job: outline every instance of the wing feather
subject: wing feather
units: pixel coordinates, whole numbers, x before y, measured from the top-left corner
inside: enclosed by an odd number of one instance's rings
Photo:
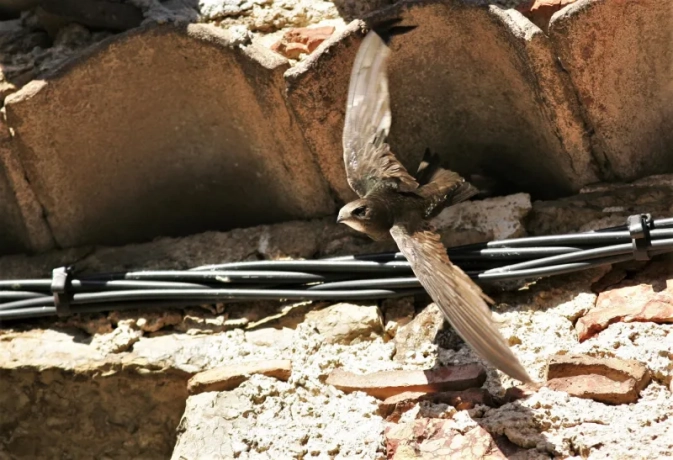
[[[425,217],[430,218],[436,216],[447,206],[454,205],[467,200],[480,192],[457,173],[443,168],[438,168],[430,178],[430,182],[420,187],[416,193],[426,199]]]
[[[418,184],[397,159],[385,142],[391,125],[391,118],[386,65],[390,50],[376,32],[370,31],[363,40],[356,56],[351,74],[343,135],[344,159],[349,186],[362,198],[373,188],[383,183],[403,191],[412,191],[418,188]]]
[[[531,381],[526,371],[513,353],[493,320],[491,312],[486,303],[487,298],[481,290],[462,270],[451,263],[438,234],[425,227],[414,231],[403,223],[393,226],[391,233],[400,249],[410,263],[414,272],[425,289],[444,314],[449,322],[458,333],[479,355],[510,376],[526,383]]]

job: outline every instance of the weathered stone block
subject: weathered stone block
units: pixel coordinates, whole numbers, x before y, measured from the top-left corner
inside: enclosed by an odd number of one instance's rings
[[[591,133],[592,147],[604,171],[617,179],[632,180],[646,175],[673,171],[673,79],[673,2],[656,0],[626,1],[581,0],[554,14],[550,24],[550,36],[577,92]]]
[[[593,230],[626,224],[628,215],[647,213],[651,213],[654,219],[668,218],[673,211],[673,175],[668,174],[648,177],[628,184],[596,184],[583,188],[580,194],[552,201],[537,201],[533,203],[533,209],[527,217],[526,230],[533,235],[541,235],[558,234]]]
[[[544,196],[567,194],[597,179],[589,143],[576,99],[569,81],[557,64],[549,41],[542,31],[517,12],[493,6],[475,6],[456,1],[417,1],[398,4],[375,13],[366,20],[376,22],[401,16],[406,24],[419,25],[412,31],[392,39],[389,75],[393,119],[390,142],[394,152],[409,169],[414,170],[427,146],[440,154],[445,165],[463,174],[482,173],[515,184],[520,188]],[[305,138],[318,157],[323,173],[341,199],[346,200],[353,196],[346,183],[341,150],[341,137],[350,69],[362,35],[362,22],[353,22],[340,34],[336,34],[315,54],[288,72],[288,99],[301,123]]]
[[[9,130],[0,115],[0,223],[0,254],[13,253],[34,250],[46,250],[53,247],[53,240],[42,215],[42,210],[26,180],[22,167],[12,148]]]
[[[0,225],[0,254],[14,252],[27,249],[27,245],[24,236],[24,230],[23,221],[15,196],[7,178],[6,169],[2,157],[5,153],[5,149],[0,139],[0,221],[3,225]]]
[[[211,229],[222,229],[325,215],[334,209],[326,185],[283,98],[285,59],[255,45],[242,47],[223,30],[206,25],[143,27],[101,42],[67,64],[6,99],[7,123],[14,131],[13,143],[58,245],[65,247],[89,244],[117,244],[150,239],[160,235],[183,235]]]
[[[51,458],[136,458],[157,459],[168,458],[175,442],[177,425],[184,410],[187,397],[186,383],[191,374],[175,369],[163,369],[161,365],[126,355],[105,355],[86,344],[88,337],[76,333],[72,335],[51,331],[3,335],[0,347],[0,424],[3,435],[2,446],[14,459]]]

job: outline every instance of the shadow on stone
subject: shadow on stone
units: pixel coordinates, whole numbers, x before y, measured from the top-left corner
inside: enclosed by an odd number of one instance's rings
[[[206,25],[144,27],[107,39],[51,74],[33,82],[7,99],[7,122],[15,131],[14,144],[58,245],[65,247],[94,243],[116,244],[150,239],[160,235],[177,236],[208,230],[219,230],[328,214],[334,209],[327,189],[283,100],[283,73],[287,67],[286,60],[253,44],[241,50],[225,31]]]

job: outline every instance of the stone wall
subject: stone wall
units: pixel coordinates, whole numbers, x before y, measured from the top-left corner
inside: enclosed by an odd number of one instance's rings
[[[298,2],[294,10],[284,10],[272,2],[256,9],[221,10],[211,5],[201,13],[189,7],[171,11],[157,2],[138,2],[145,17],[144,24],[117,35],[71,31],[68,41],[58,34],[50,49],[35,48],[45,37],[13,26],[0,29],[0,41],[18,57],[3,67],[4,122],[0,154],[0,253],[39,251],[92,244],[120,244],[194,233],[329,215],[352,194],[345,181],[341,157],[341,133],[350,67],[362,35],[361,22],[339,23],[338,11],[349,17],[349,2]],[[633,180],[649,174],[673,171],[672,7],[669,1],[620,2],[581,0],[555,13],[544,31],[515,10],[480,2],[450,0],[402,2],[370,13],[369,21],[400,15],[418,28],[393,40],[390,72],[393,121],[390,144],[407,166],[413,169],[427,146],[440,154],[445,164],[467,176],[477,174],[493,177],[510,190],[527,192],[540,199],[571,195],[583,186],[601,180]],[[269,50],[276,29],[327,22],[336,24],[336,32],[312,54],[296,63]],[[22,49],[44,51],[34,69],[13,74]],[[380,7],[383,2],[363,3],[362,9]],[[199,20],[207,24],[184,24]]]
[[[445,322],[441,311],[424,296],[352,303],[306,302],[254,302],[74,315],[70,317],[3,323],[0,328],[0,458],[220,459],[331,458],[365,459],[450,458],[664,458],[673,450],[673,417],[671,350],[673,341],[673,261],[670,257],[594,269],[526,284],[526,289],[489,289],[500,330],[533,379],[548,383],[538,391],[512,386],[518,384],[480,359]],[[68,249],[33,255],[0,256],[0,272],[7,278],[42,278],[55,266],[73,263],[84,273],[130,269],[182,269],[225,261],[324,257],[391,250],[394,243],[375,242],[328,218],[161,239],[129,246]],[[593,187],[567,198],[531,203],[528,195],[520,194],[465,203],[444,210],[434,221],[448,245],[553,232],[587,230],[620,224],[636,210],[660,217],[672,215],[673,175],[646,178],[630,185]],[[430,388],[419,388],[418,378],[434,372],[444,376]]]

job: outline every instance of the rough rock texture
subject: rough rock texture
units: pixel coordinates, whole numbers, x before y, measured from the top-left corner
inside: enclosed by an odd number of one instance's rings
[[[29,13],[20,19],[5,21],[0,21],[0,106],[7,95],[15,92],[32,80],[41,78],[43,73],[55,68],[80,53],[91,45],[111,35],[108,31],[91,31],[77,23],[65,22],[53,27],[48,27],[36,24],[36,16]]]
[[[381,314],[377,305],[363,306],[346,303],[339,303],[322,310],[313,311],[306,314],[306,319],[314,324],[317,330],[324,338],[326,343],[339,343],[348,344],[356,340],[366,340],[381,334],[383,330]]]
[[[591,137],[592,150],[603,170],[618,179],[632,180],[646,175],[672,171],[673,159],[670,146],[673,142],[673,89],[670,77],[673,67],[673,5],[669,2],[647,0],[635,2],[623,1],[581,0],[554,15],[550,24],[550,35],[564,68],[568,73],[579,98]]]
[[[252,45],[243,50],[238,48],[227,33],[209,25],[191,25],[184,28],[168,26],[142,28],[111,38],[42,80],[33,82],[6,100],[8,125],[14,129],[14,141],[20,160],[42,206],[57,244],[64,247],[94,243],[114,244],[169,234],[176,235],[328,214],[334,208],[324,183],[282,98],[284,59],[269,51]],[[275,154],[266,153],[272,144]],[[59,112],[58,122],[51,114]]]
[[[316,387],[314,383],[301,384],[280,382],[264,376],[255,376],[232,392],[208,393],[190,397],[187,402],[187,408],[178,428],[179,440],[171,458],[194,460],[202,458],[222,459],[237,458],[343,458],[383,458],[383,451],[379,438],[383,423],[376,414],[365,418],[355,414],[372,414],[376,410],[369,397],[360,394],[344,396],[320,393],[309,389]],[[356,416],[359,423],[353,423]]]
[[[415,311],[414,298],[412,297],[403,297],[405,298],[390,299],[384,300],[381,306],[384,313],[384,329],[386,333],[389,336],[394,338],[401,329],[413,320]]]
[[[76,331],[63,332],[36,330],[22,334],[3,333],[0,337],[2,364],[0,372],[0,425],[3,434],[2,446],[16,459],[72,457],[76,458],[95,457],[160,459],[169,456],[175,439],[175,428],[185,407],[188,373],[163,366],[161,362],[150,363],[127,354],[107,356],[88,345],[90,338]]]
[[[560,377],[549,380],[546,385],[550,389],[567,393],[572,396],[580,398],[589,399],[610,404],[627,404],[636,402],[639,396],[639,392],[636,386],[635,381],[631,379],[622,381],[614,380],[602,375],[594,374],[584,374],[567,377]]]
[[[238,364],[229,364],[228,366],[208,370],[195,375],[189,380],[187,388],[191,395],[207,392],[215,392],[232,390],[238,386],[247,379],[250,375],[259,374],[276,378],[280,380],[287,381],[291,374],[291,361],[287,360],[272,360],[270,361],[260,361],[246,362]]]
[[[46,13],[49,17],[42,20],[65,24],[74,22],[91,28],[121,31],[137,27],[141,24],[143,17],[141,10],[132,4],[107,0],[90,0],[86,1],[76,0],[42,0],[38,9],[39,13]]]
[[[466,202],[444,209],[433,221],[433,225],[440,228],[443,241],[448,246],[477,243],[487,241],[527,236],[527,232],[523,223],[532,208],[529,194],[520,193],[503,197],[496,197],[483,201],[476,207],[473,202]],[[487,234],[481,232],[486,229],[490,229]]]
[[[416,315],[410,322],[399,329],[396,334],[394,340],[396,352],[394,357],[396,361],[403,362],[416,359],[417,354],[425,354],[432,353],[436,350],[432,345],[437,341],[441,341],[442,337],[438,337],[444,327],[445,319],[444,315],[436,304],[432,303]]]
[[[333,0],[333,2],[341,16],[345,19],[350,21],[351,20],[361,18],[375,11],[395,3],[395,0]]]
[[[319,45],[333,34],[335,29],[333,26],[324,26],[326,27],[303,28],[294,28],[286,31],[281,40],[274,44],[270,49],[290,59],[298,59],[301,54],[309,54],[314,51]]]
[[[455,365],[482,365],[487,371],[480,399],[455,400],[431,396],[408,400],[389,416],[402,432],[419,419],[446,420],[446,435],[460,445],[478,432],[480,440],[455,454],[470,456],[470,449],[482,446],[488,452],[499,450],[512,458],[602,457],[660,459],[673,450],[670,388],[673,372],[670,355],[673,324],[615,323],[580,345],[573,324],[595,306],[598,296],[593,289],[613,273],[607,268],[540,281],[515,292],[493,293],[495,316],[505,337],[534,379],[543,380],[549,357],[559,354],[638,360],[648,368],[653,379],[635,403],[613,406],[548,389],[522,391],[511,384],[516,383],[483,362],[460,340],[433,340],[429,333],[422,350],[402,363],[393,359],[397,345],[381,328],[345,343],[327,343],[306,314],[314,307],[309,303],[288,304],[266,303],[222,305],[158,312],[125,312],[74,317],[67,320],[5,325],[0,332],[0,370],[9,386],[0,393],[2,419],[0,453],[34,458],[44,452],[47,457],[58,457],[78,449],[103,455],[112,444],[122,458],[166,458],[172,450],[176,427],[187,397],[186,382],[192,374],[234,363],[283,359],[292,361],[292,374],[287,382],[255,374],[232,391],[202,393],[188,398],[172,458],[275,458],[296,457],[382,459],[386,456],[385,435],[387,409],[378,400],[361,392],[345,393],[324,382],[335,369],[362,375],[385,371],[418,371]],[[129,247],[68,250],[31,257],[0,257],[0,272],[11,278],[43,276],[55,265],[74,260],[86,271],[117,270],[132,268],[185,268],[216,262],[262,258],[313,257],[382,250],[382,246],[362,238],[330,219],[295,222],[220,233],[212,232],[179,239],[168,238]],[[44,437],[44,426],[51,418],[25,411],[22,419],[12,418],[22,398],[15,383],[25,374],[31,385],[52,369],[73,369],[73,364],[97,368],[97,378],[67,378],[63,387],[39,384],[45,399],[86,392],[86,399],[68,400],[67,409],[45,403],[39,408],[57,407],[63,426],[79,427],[93,418],[81,418],[87,400],[117,425],[105,425],[105,438],[78,438],[79,430],[69,437]],[[418,297],[379,303],[385,318],[405,318],[428,307],[429,299]],[[141,373],[137,384],[120,399],[112,389],[96,386]],[[410,433],[399,444],[437,448]],[[489,203],[476,202],[473,207],[492,213]],[[166,397],[170,402],[148,409],[150,402]],[[173,383],[156,386],[157,375]],[[476,228],[482,235],[496,231],[492,228]],[[634,269],[619,268],[630,278]],[[441,333],[455,336],[448,326]],[[99,387],[110,393],[100,397]],[[448,438],[436,436],[439,445]],[[149,423],[133,424],[154,417]],[[478,218],[488,226],[494,222]],[[73,447],[69,439],[81,441]]]
[[[494,6],[477,8],[458,1],[438,2],[401,2],[368,18],[375,22],[402,14],[406,23],[421,25],[412,31],[394,39],[391,44],[392,53],[389,68],[393,122],[390,139],[392,149],[409,169],[415,170],[426,146],[440,154],[445,164],[463,174],[480,172],[517,184],[519,188],[545,195],[568,193],[597,179],[587,137],[569,80],[556,66],[550,43],[545,35],[519,13]],[[341,155],[341,134],[349,74],[340,70],[351,67],[361,36],[359,23],[355,22],[323,44],[322,52],[311,56],[288,72],[288,99],[296,113],[308,142],[318,158],[323,173],[338,196],[345,200],[353,195],[345,182]],[[483,40],[483,46],[475,46],[475,39]]]
[[[639,388],[642,390],[649,381],[649,373],[646,367],[640,362],[631,360],[609,359],[604,358],[602,359],[579,355],[558,355],[550,358],[547,370],[547,378],[550,379],[577,375],[590,374],[597,374],[604,375],[614,380],[621,380],[632,379],[636,381]]]
[[[529,19],[542,30],[547,31],[550,20],[555,13],[568,5],[578,1],[576,0],[529,0],[519,5],[516,9]]]
[[[447,420],[421,418],[402,424],[389,426],[386,430],[386,439],[388,458],[394,460],[419,459],[427,460],[454,459],[469,460],[476,459],[503,460],[509,458],[548,458],[533,451],[529,454],[512,457],[513,454],[520,454],[527,451],[513,446],[505,440],[500,440],[501,447],[498,442],[488,432],[478,425],[465,429],[458,421],[451,419]]]
[[[291,27],[305,27],[309,25],[332,20],[341,21],[337,10],[332,2],[320,0],[200,0],[199,5],[200,20],[216,24],[221,27],[242,26],[254,32],[270,33]]]
[[[395,410],[399,411],[421,401],[431,401],[434,403],[444,403],[453,406],[458,410],[472,409],[477,404],[492,406],[495,404],[491,394],[487,391],[481,388],[470,388],[470,389],[459,391],[446,391],[434,393],[432,392],[406,392],[391,396],[385,399],[380,405],[381,409],[385,412],[390,412]],[[399,418],[399,413],[393,416]],[[391,416],[386,418],[390,420]]]
[[[650,381],[650,374],[646,366],[637,361],[611,358],[593,358],[581,355],[558,355],[550,358],[547,371],[547,386],[552,389],[566,392],[570,395],[613,404],[633,403],[637,401],[641,392]]]
[[[577,195],[553,201],[534,201],[532,211],[527,215],[526,228],[532,235],[559,234],[572,232],[593,230],[626,224],[627,217],[634,214],[651,213],[654,219],[673,216],[673,175],[655,175],[627,184],[598,184],[586,187]]]
[[[31,247],[25,232],[24,220],[21,214],[21,208],[18,203],[13,189],[10,184],[10,178],[8,174],[7,162],[11,161],[10,157],[11,153],[9,145],[9,134],[4,123],[0,119],[0,220],[3,224],[0,228],[0,254],[3,253],[13,252],[17,250],[27,250]]]
[[[0,257],[0,270],[4,278],[50,277],[53,267],[73,264],[84,273],[119,271],[134,269],[186,269],[204,265],[246,260],[298,258],[311,258],[390,251],[396,248],[393,241],[375,242],[343,225],[337,224],[333,217],[308,221],[295,221],[224,232],[208,232],[181,238],[161,238],[152,242],[116,247],[87,247],[49,252],[35,256],[15,255]],[[499,223],[487,217],[492,211],[494,201],[512,205],[511,214],[519,214],[521,202],[516,199],[493,198],[474,202],[470,211],[473,218],[452,229],[438,227],[446,244],[460,244],[463,235],[496,234]],[[475,231],[474,222],[483,223]]]
[[[660,260],[654,261],[644,270],[637,273],[632,277],[610,287],[605,291],[599,294],[595,307],[577,321],[576,327],[579,340],[583,341],[599,333],[613,323],[620,322],[628,323],[638,321],[660,323],[673,323],[673,267],[669,256]]]
[[[395,2],[389,1],[338,1],[134,0],[122,3],[102,0],[76,8],[79,0],[50,0],[38,11],[25,11],[19,19],[0,22],[0,97],[20,91],[6,109],[14,136],[12,161],[3,161],[12,191],[18,204],[24,230],[0,238],[3,252],[42,251],[55,246],[122,243],[196,232],[328,214],[336,203],[354,196],[345,181],[340,148],[344,106],[350,67],[361,36],[362,21],[346,25],[341,17],[380,21],[399,14],[419,28],[393,40],[390,83],[394,119],[390,142],[405,164],[413,170],[426,146],[441,154],[445,164],[465,175],[492,176],[506,192],[527,191],[538,197],[558,197],[597,180],[634,179],[651,172],[670,172],[670,87],[672,8],[667,2],[603,2],[582,0],[555,13],[550,37],[518,12],[500,8],[517,6],[518,0],[428,0]],[[337,29],[331,38],[313,50],[319,39],[287,55],[300,60],[286,75],[280,75],[294,64],[269,50],[291,28],[315,25]],[[52,14],[56,3],[77,12],[79,25]],[[144,26],[111,38],[111,31],[135,25],[142,11]],[[2,6],[23,4],[18,0],[7,0]],[[89,30],[80,24],[106,28]]]
[[[384,399],[405,392],[435,392],[457,390],[480,387],[485,382],[485,371],[480,365],[467,365],[463,366],[443,367],[433,369],[409,371],[388,371],[359,375],[339,369],[332,372],[325,382],[347,393],[355,391],[361,391],[380,399]]]
[[[545,388],[529,397],[485,412],[480,424],[492,434],[505,434],[509,440],[522,447],[535,447],[542,451],[563,456],[575,455],[614,456],[618,458],[656,458],[672,447],[671,441],[657,439],[672,428],[665,413],[673,408],[668,391],[662,383],[668,383],[673,372],[667,352],[673,332],[672,326],[654,326],[633,331],[620,331],[613,325],[597,337],[578,345],[573,326],[575,320],[595,305],[596,295],[591,290],[591,284],[601,277],[605,269],[565,277],[561,277],[538,283],[527,293],[508,293],[499,299],[508,305],[501,314],[506,323],[501,326],[501,330],[510,343],[522,343],[514,347],[525,366],[537,378],[543,377],[544,365],[540,360],[542,356],[549,357],[557,353],[586,354],[591,356],[638,360],[651,370],[656,381],[643,390],[640,400],[635,404],[610,407],[598,402],[588,401],[580,403],[578,399]],[[631,432],[638,432],[641,437],[654,440],[647,446],[631,442]],[[662,416],[667,420],[651,423]]]

